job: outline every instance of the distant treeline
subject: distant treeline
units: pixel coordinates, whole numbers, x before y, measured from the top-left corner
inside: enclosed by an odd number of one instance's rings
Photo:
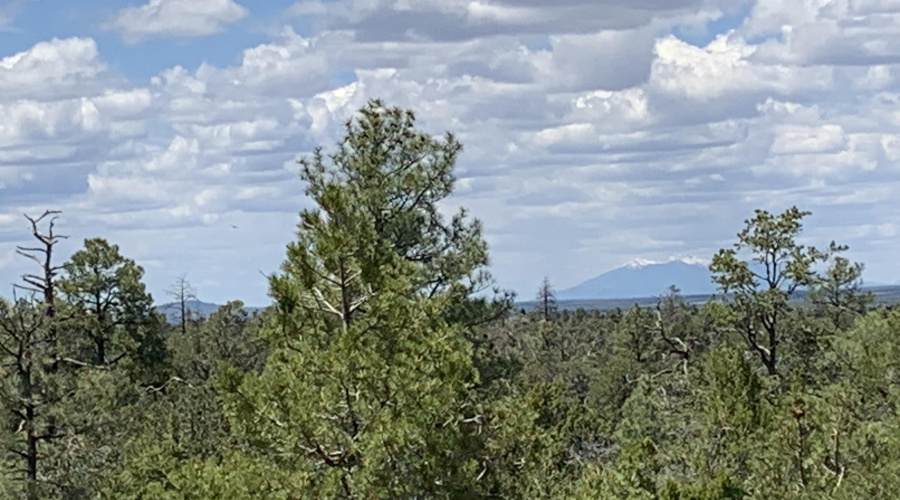
[[[602,299],[583,299],[561,300],[556,301],[558,311],[575,311],[579,309],[603,311],[611,311],[617,309],[627,309],[635,305],[642,307],[655,307],[659,301],[659,297],[651,297]],[[882,305],[886,306],[900,304],[900,286],[892,285],[881,285],[879,286],[860,286],[861,291],[871,294],[872,300],[872,305]],[[691,294],[682,296],[684,301],[689,304],[702,304],[710,300],[722,300],[726,301],[732,296],[728,294]],[[539,305],[536,299],[527,301],[517,301],[514,306],[521,311],[530,311]],[[806,296],[804,290],[797,290],[791,298],[791,302],[797,304],[805,302]]]

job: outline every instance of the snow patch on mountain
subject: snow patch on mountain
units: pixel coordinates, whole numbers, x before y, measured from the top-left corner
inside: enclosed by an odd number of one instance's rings
[[[665,260],[661,261],[642,258],[636,258],[624,266],[622,267],[635,268],[640,268],[652,265],[664,264],[674,262],[681,262],[687,264],[708,267],[710,263],[710,261],[701,257],[689,255],[687,256],[672,256]]]

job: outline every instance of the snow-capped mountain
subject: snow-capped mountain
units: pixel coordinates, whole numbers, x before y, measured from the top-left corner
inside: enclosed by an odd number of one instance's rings
[[[638,259],[621,267],[611,270],[575,286],[558,292],[556,297],[561,300],[584,299],[600,299],[646,297],[657,296],[666,293],[671,284],[677,286],[683,295],[704,294],[712,294],[716,289],[708,269],[708,261],[694,257],[687,257],[660,262]]]

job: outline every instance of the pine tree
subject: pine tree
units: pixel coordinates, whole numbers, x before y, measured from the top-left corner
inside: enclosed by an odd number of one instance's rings
[[[730,294],[729,306],[734,316],[734,330],[744,338],[750,350],[755,351],[770,376],[778,374],[782,346],[788,341],[787,335],[793,329],[786,326],[786,321],[794,308],[790,301],[800,289],[814,287],[822,281],[815,268],[817,263],[826,262],[832,254],[845,248],[832,244],[830,253],[800,244],[797,240],[802,230],[802,219],[811,213],[792,207],[777,216],[763,210],[757,210],[753,218],[746,220],[744,229],[737,234],[738,240],[731,249],[722,249],[713,258],[710,268],[718,285],[724,294]],[[741,260],[741,252],[749,253],[748,260]]]
[[[96,367],[106,367],[114,365],[127,356],[134,367],[136,377],[142,377],[146,383],[159,382],[164,376],[163,364],[166,358],[163,322],[153,310],[153,300],[142,281],[144,270],[132,260],[121,255],[119,247],[100,238],[85,239],[84,248],[74,253],[63,266],[64,274],[59,285],[62,297],[71,310],[65,323],[70,346],[82,361]]]
[[[469,221],[462,211],[445,224],[436,205],[452,190],[452,166],[460,147],[451,135],[438,140],[414,129],[412,113],[372,101],[347,126],[347,135],[328,161],[320,150],[301,163],[308,194],[316,207],[301,212],[296,241],[289,245],[282,272],[269,279],[274,308],[262,330],[269,343],[269,354],[261,373],[227,370],[217,376],[234,440],[242,451],[206,460],[208,474],[191,472],[188,486],[149,484],[140,487],[142,492],[176,489],[184,495],[215,483],[220,496],[237,497],[244,487],[243,480],[222,485],[224,468],[267,467],[282,483],[262,487],[253,498],[276,498],[284,484],[290,484],[298,498],[471,498],[481,464],[466,451],[482,420],[468,397],[478,376],[473,364],[464,321],[452,312],[468,308],[470,294],[487,284],[487,254],[477,221]],[[197,471],[193,465],[168,463],[178,471]]]

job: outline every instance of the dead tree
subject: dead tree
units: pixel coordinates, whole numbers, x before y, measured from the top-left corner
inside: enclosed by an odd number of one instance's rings
[[[557,309],[557,303],[555,293],[549,280],[546,276],[543,280],[536,297],[536,306],[540,313],[541,317],[545,321],[551,321],[556,317]]]
[[[186,274],[183,274],[178,277],[173,285],[165,292],[176,301],[178,307],[180,328],[182,335],[187,335],[187,324],[192,318],[192,312],[188,307],[188,302],[197,299],[196,292],[191,285],[186,279]]]
[[[48,320],[48,329],[47,338],[50,362],[52,363],[51,370],[55,371],[58,362],[57,351],[57,328],[55,322],[56,315],[55,302],[55,279],[62,266],[53,266],[53,252],[56,244],[67,236],[58,235],[54,232],[56,220],[61,212],[48,210],[38,218],[32,218],[26,214],[25,218],[30,222],[33,237],[41,243],[36,247],[29,247],[17,246],[16,253],[35,261],[41,268],[41,274],[24,274],[22,278],[26,285],[16,285],[18,288],[41,295],[43,299],[44,314]],[[42,232],[38,225],[47,219],[47,232]]]
[[[54,402],[55,396],[43,383],[56,373],[60,360],[58,356],[54,280],[61,267],[53,265],[54,246],[65,237],[55,234],[54,227],[59,212],[47,211],[38,218],[26,217],[31,224],[32,234],[40,245],[33,247],[17,247],[17,253],[37,262],[41,268],[40,274],[23,274],[24,284],[15,284],[12,304],[4,302],[0,316],[0,355],[4,358],[4,364],[14,375],[16,379],[1,396],[15,426],[14,433],[24,441],[19,445],[15,439],[5,450],[26,464],[16,472],[24,473],[26,498],[33,500],[40,498],[38,461],[40,444],[60,436],[54,419],[46,414],[47,406]],[[26,297],[18,298],[17,290],[26,292]],[[45,221],[47,225],[46,233],[39,228]]]

